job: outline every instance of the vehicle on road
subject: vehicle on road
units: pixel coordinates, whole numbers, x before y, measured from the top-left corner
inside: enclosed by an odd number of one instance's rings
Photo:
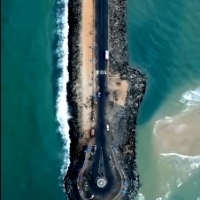
[[[100,97],[101,93],[99,91],[98,93],[98,97]]]
[[[105,59],[108,60],[109,58],[109,51],[107,49],[105,52]]]
[[[89,198],[92,199],[94,198],[94,195],[93,195]]]
[[[109,125],[106,126],[107,131],[109,131]]]

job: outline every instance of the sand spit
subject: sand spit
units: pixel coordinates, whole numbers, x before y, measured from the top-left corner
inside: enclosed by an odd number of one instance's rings
[[[142,100],[146,85],[146,78],[144,74],[134,69],[129,68],[126,35],[125,6],[127,1],[123,0],[109,0],[109,45],[110,55],[108,85],[110,94],[109,97],[109,118],[113,123],[110,128],[113,132],[112,136],[113,142],[119,151],[119,159],[128,179],[128,188],[127,193],[123,198],[123,200],[132,200],[137,193],[139,186],[139,179],[136,165],[135,140],[135,135],[136,119],[139,106]],[[70,148],[70,165],[65,178],[65,188],[69,200],[77,200],[81,199],[77,187],[77,180],[78,174],[83,165],[85,155],[84,150],[87,143],[87,130],[93,125],[89,123],[89,118],[92,107],[88,100],[88,106],[85,101],[89,99],[92,92],[92,88],[90,80],[94,76],[92,63],[90,60],[92,50],[89,46],[92,44],[92,40],[89,36],[93,34],[87,31],[93,27],[89,20],[85,22],[82,13],[85,2],[78,0],[69,0],[68,9],[69,7],[69,36],[68,40],[69,54],[69,62],[68,66],[69,76],[69,81],[67,87],[67,99],[69,106],[69,111],[72,117],[69,121],[71,145]],[[93,20],[92,14],[88,10],[88,16]],[[86,27],[85,32],[82,31],[82,26]],[[87,35],[88,39],[83,41],[83,39]]]
[[[82,116],[83,138],[83,143],[85,143],[84,141],[89,137],[89,133],[91,128],[93,124],[91,120],[92,112],[92,95],[94,94],[95,86],[95,69],[94,48],[94,40],[95,36],[94,29],[94,4],[93,0],[82,1],[82,13],[81,44],[82,44],[81,48],[82,54],[81,75],[82,81],[81,79],[82,91],[82,101],[79,103],[82,104]]]
[[[69,55],[69,62],[68,66],[69,76],[69,81],[67,87],[67,99],[69,107],[69,111],[72,117],[68,122],[70,129],[69,133],[71,142],[70,149],[70,165],[64,181],[65,189],[69,200],[77,200],[81,199],[77,187],[77,180],[78,174],[83,165],[85,157],[84,148],[87,143],[88,133],[92,126],[91,119],[92,106],[91,103],[91,97],[95,86],[94,85],[94,66],[93,46],[94,42],[94,29],[93,25],[94,20],[93,11],[93,0],[84,1],[78,0],[69,0],[68,6],[69,12],[69,16],[68,20],[69,24],[69,35],[68,39]]]

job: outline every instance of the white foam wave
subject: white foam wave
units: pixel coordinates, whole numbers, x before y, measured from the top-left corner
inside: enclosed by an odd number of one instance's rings
[[[186,159],[184,158],[189,159],[194,159],[199,160],[200,163],[200,156],[188,156],[175,153],[161,153],[160,155],[168,157],[169,156],[176,156],[182,159]]]
[[[142,193],[139,193],[137,197],[137,200],[147,200]],[[159,197],[160,198],[156,198],[156,200],[163,200],[163,198]]]
[[[142,193],[139,193],[137,197],[137,200],[146,200],[146,199],[143,195]]]
[[[182,184],[181,180],[180,179],[179,177],[177,180],[177,188],[181,186]],[[191,173],[190,172],[190,174],[191,174]]]
[[[183,93],[181,98],[180,101],[182,103],[189,106],[194,105],[195,105],[200,102],[200,87],[199,87],[194,90],[189,90]]]
[[[180,164],[176,167],[180,167],[180,165],[183,169],[184,165],[186,169],[187,168],[188,174],[190,174],[192,170],[196,169],[200,167],[200,156],[187,156],[175,153],[160,153],[160,155],[164,158],[170,158],[172,162],[173,159],[177,164]],[[186,167],[188,166],[189,168]]]
[[[59,37],[57,48],[56,52],[58,57],[58,67],[61,71],[61,75],[58,79],[58,90],[56,106],[57,110],[56,116],[59,123],[59,132],[61,133],[63,141],[64,141],[64,160],[63,165],[61,169],[61,173],[62,179],[66,173],[69,165],[70,164],[69,155],[70,140],[69,135],[69,128],[68,121],[70,117],[70,115],[68,111],[67,98],[66,100],[67,93],[66,88],[69,77],[67,69],[68,63],[68,31],[69,27],[68,22],[68,0],[62,0],[57,3],[59,8],[58,9],[56,15],[57,13],[57,34]]]

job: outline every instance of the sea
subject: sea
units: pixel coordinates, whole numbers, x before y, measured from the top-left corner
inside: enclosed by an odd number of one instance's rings
[[[140,108],[137,121],[136,136],[137,143],[136,145],[138,170],[141,183],[141,186],[137,200],[200,200],[200,28],[199,24],[200,20],[200,0],[175,0],[171,1],[163,0],[127,0],[128,20],[128,39],[130,66],[135,67],[147,74],[147,86],[145,95]]]
[[[1,34],[2,38],[1,55],[2,60],[1,91],[2,98],[1,107],[1,125],[1,199],[6,200],[66,200],[67,198],[64,192],[63,183],[63,178],[69,164],[69,148],[70,142],[68,133],[69,129],[67,121],[70,116],[66,101],[66,84],[68,80],[67,66],[68,58],[68,47],[67,43],[68,29],[67,19],[68,13],[67,1],[48,0],[40,1],[29,0],[25,1],[21,0],[3,0],[1,8],[2,19],[2,30]]]
[[[69,148],[70,142],[68,133],[69,129],[67,121],[70,117],[66,100],[66,84],[68,80],[67,64],[68,60],[68,50],[67,46],[68,26],[67,21],[68,15],[67,0],[46,0],[42,1],[2,0],[1,13],[2,30],[1,59],[2,70],[1,81],[1,109],[1,184],[1,199],[6,200],[63,200],[67,199],[63,186],[63,179],[69,165]],[[137,162],[141,185],[137,200],[200,200],[200,154],[199,150],[200,142],[199,112],[200,90],[200,4],[200,0],[127,0],[127,31],[130,66],[135,67],[147,74],[147,88],[139,112],[137,130]]]

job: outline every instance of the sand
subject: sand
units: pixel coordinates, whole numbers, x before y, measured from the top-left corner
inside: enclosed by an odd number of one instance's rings
[[[113,103],[117,104],[121,106],[124,106],[126,102],[127,93],[128,89],[128,81],[124,80],[122,80],[120,79],[118,74],[113,75],[109,74],[109,78],[108,87],[110,93],[109,100],[110,101],[115,102]]]
[[[92,113],[91,105],[91,101],[92,95],[96,93],[95,78],[96,80],[95,67],[94,51],[95,37],[94,14],[94,5],[93,0],[83,1],[82,12],[82,28],[81,32],[82,60],[82,72],[81,70],[82,78],[82,125],[84,134],[84,138],[89,138],[89,131],[94,124],[95,120],[95,114],[94,117],[94,121],[91,120],[91,111]],[[109,82],[108,87],[110,94],[110,100],[117,104],[121,106],[125,105],[128,88],[128,82],[120,79],[118,74],[113,76],[109,75]],[[117,93],[117,100],[113,97],[114,92]]]
[[[95,68],[94,63],[96,62],[90,62],[95,59],[94,58],[94,53],[93,55],[94,49],[93,50],[94,42],[94,9],[93,0],[87,0],[82,2],[82,28],[81,32],[82,60],[82,72],[81,70],[82,78],[82,115],[82,119],[84,135],[86,137],[88,137],[88,131],[91,127],[92,126],[91,115],[91,99],[95,86],[95,81],[94,83],[95,78],[93,73]]]
[[[188,108],[177,115],[163,119],[159,120],[155,123],[154,131],[156,146],[159,150],[159,152],[164,153],[175,153],[187,156],[200,156],[200,105],[198,106],[188,107]]]

